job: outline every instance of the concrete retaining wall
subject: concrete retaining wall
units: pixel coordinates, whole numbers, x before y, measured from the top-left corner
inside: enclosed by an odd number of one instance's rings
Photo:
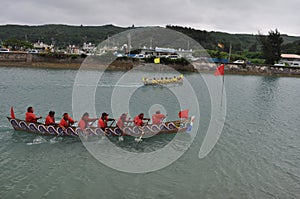
[[[58,55],[56,57],[47,55],[48,54],[40,55],[21,52],[4,52],[0,54],[0,66],[30,67],[48,68],[71,69],[78,69],[82,63],[85,59],[79,56],[77,57],[72,56]],[[270,75],[293,76],[300,76],[300,68],[292,67],[284,67],[261,65],[253,65],[225,64],[225,73],[230,74],[260,75]],[[148,68],[152,70],[159,67],[155,64],[146,63],[142,60],[137,59],[131,60],[132,59],[122,60],[115,60],[111,63],[109,63],[109,68],[104,63],[103,65],[99,64],[98,58],[93,59],[88,59],[85,63],[90,66],[90,68],[102,69],[119,70],[129,70],[137,66],[145,66],[146,70]],[[195,62],[186,66],[176,65],[169,65],[166,67],[161,66],[160,69],[163,70],[169,67],[179,71],[185,71],[192,72],[197,70],[201,72],[214,72],[216,68],[216,64],[212,63],[205,63]]]

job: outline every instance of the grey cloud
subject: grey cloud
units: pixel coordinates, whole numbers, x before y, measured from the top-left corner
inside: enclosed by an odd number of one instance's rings
[[[156,0],[149,1],[133,0],[129,1],[117,0],[112,1],[106,0],[88,0],[84,1],[64,0],[53,0],[49,1],[43,0],[28,0],[24,1],[18,0],[2,1],[2,16],[0,20],[0,24],[6,24],[10,23],[19,24],[45,24],[54,23],[58,24],[93,25],[114,24],[122,26],[129,26],[133,24],[138,26],[174,24],[184,26],[191,26],[197,28],[218,31],[252,33],[257,33],[259,30],[266,33],[271,29],[278,28],[280,32],[295,35],[300,35],[299,13],[297,9],[300,5],[300,0],[287,0],[283,2],[278,0],[242,0],[238,1],[234,0],[166,0],[162,1]]]

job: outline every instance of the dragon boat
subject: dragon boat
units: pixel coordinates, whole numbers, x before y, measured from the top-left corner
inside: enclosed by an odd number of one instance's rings
[[[156,79],[156,78],[151,79],[145,78],[147,77],[142,78],[142,80],[145,86],[146,85],[157,85],[174,84],[179,84],[183,83],[183,75],[179,75],[181,76],[168,77],[164,78],[160,78]]]
[[[113,136],[132,136],[137,137],[143,135],[144,137],[151,136],[159,134],[165,134],[182,133],[191,130],[193,123],[194,118],[187,119],[183,120],[171,121],[159,124],[160,125],[153,124],[149,124],[142,127],[133,126],[127,126],[121,130],[120,128],[116,127],[107,127],[104,131],[100,128],[94,127],[90,127],[84,130],[77,127],[69,127],[65,129],[57,125],[46,125],[42,123],[31,123],[24,120],[19,119],[12,117],[7,117],[13,128],[17,131],[22,131],[41,135],[54,136],[73,136],[77,137],[82,135],[83,136],[96,136],[100,135]]]

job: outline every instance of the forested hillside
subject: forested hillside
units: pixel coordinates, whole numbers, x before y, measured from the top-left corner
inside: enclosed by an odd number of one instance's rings
[[[33,43],[33,42],[42,41],[48,44],[54,44],[60,47],[64,47],[70,44],[75,45],[81,45],[85,42],[99,43],[108,37],[128,29],[111,25],[99,26],[80,26],[58,25],[53,25],[31,26],[9,25],[0,26],[0,39],[3,41],[10,39],[27,40]]]
[[[42,41],[48,44],[53,44],[59,47],[64,47],[71,44],[81,46],[85,42],[99,43],[108,37],[134,27],[129,27],[125,28],[112,25],[96,26],[85,26],[55,25],[28,26],[22,25],[2,25],[0,28],[0,42],[10,39],[16,39],[24,41],[26,40],[32,43],[38,41]],[[205,30],[199,30],[188,27],[184,27],[168,25],[165,27],[167,28],[181,32],[194,39],[202,45],[205,49],[216,50],[218,44],[220,43],[224,44],[223,52],[228,52],[231,43],[233,53],[236,53],[244,51],[251,52],[261,51],[257,39],[257,35],[247,34],[232,34],[220,32],[209,32]],[[300,37],[297,37],[282,35],[284,42],[281,50],[285,53],[300,53]]]

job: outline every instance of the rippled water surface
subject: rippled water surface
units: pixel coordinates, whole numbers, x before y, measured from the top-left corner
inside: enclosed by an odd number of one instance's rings
[[[225,75],[225,80],[227,99],[227,110],[225,126],[218,142],[209,155],[202,160],[197,157],[210,120],[210,104],[209,95],[202,79],[196,74],[185,74],[195,89],[198,96],[201,113],[200,125],[196,138],[191,146],[182,157],[169,166],[158,171],[141,174],[132,174],[120,172],[103,165],[90,154],[78,138],[58,138],[38,136],[14,131],[5,117],[9,115],[9,108],[13,105],[17,117],[23,118],[27,106],[31,105],[35,107],[36,114],[45,116],[50,109],[56,110],[57,121],[63,112],[72,113],[72,97],[73,85],[77,70],[51,70],[2,67],[0,73],[0,198],[156,198],[300,198],[300,94],[299,90],[300,84],[299,78]],[[141,111],[146,112],[152,104],[161,103],[168,112],[169,117],[173,120],[179,108],[173,96],[167,88],[141,87],[140,79],[135,79],[129,84],[119,86],[128,87],[139,87],[132,97],[132,115]],[[124,72],[108,72],[99,82],[96,95],[96,107],[98,116],[103,111],[109,111],[110,103],[114,82],[122,76]],[[144,140],[142,143],[136,143],[132,140],[128,140],[118,145],[132,151],[152,151],[164,146],[172,139],[171,135],[163,135]],[[209,73],[202,76],[213,78]]]

